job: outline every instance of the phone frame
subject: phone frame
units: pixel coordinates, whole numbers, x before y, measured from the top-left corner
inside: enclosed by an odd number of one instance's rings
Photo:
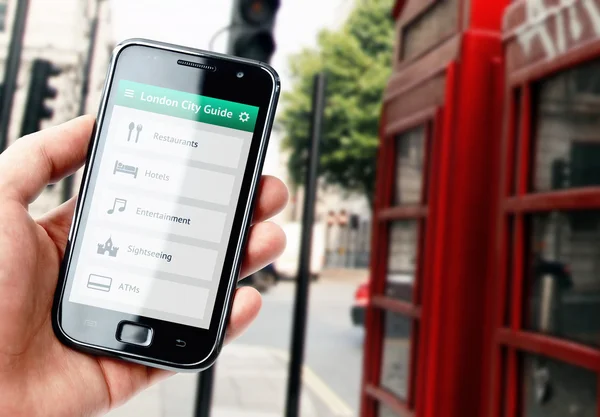
[[[117,45],[113,52],[102,94],[101,104],[93,131],[73,219],[60,272],[52,310],[52,322],[55,334],[61,342],[74,349],[93,354],[111,356],[137,363],[170,370],[195,372],[211,366],[217,358],[224,340],[242,260],[243,249],[247,240],[268,142],[273,124],[280,88],[279,76],[274,69],[264,63],[196,49],[143,39],[129,39]],[[181,54],[179,58],[211,65],[226,65],[231,69],[233,64],[246,73],[254,73],[258,70],[268,74],[272,82],[268,105],[263,116],[259,113],[248,156],[249,161],[256,156],[251,174],[249,163],[245,168],[240,191],[242,197],[247,186],[247,198],[238,201],[228,242],[210,327],[205,329],[185,325],[71,302],[65,297],[67,288],[69,267],[77,260],[73,258],[73,244],[80,227],[86,196],[91,198],[94,192],[89,189],[94,164],[97,160],[97,151],[106,114],[120,54],[133,45]],[[185,333],[187,341],[186,351],[175,345],[168,346],[164,343],[148,347],[115,342],[116,327],[112,330],[108,327],[116,322],[127,321],[156,328],[151,323],[158,323],[158,328],[168,332],[174,342],[177,334]],[[94,317],[106,318],[106,325],[97,322],[93,330],[85,328],[80,321],[74,328],[74,317],[63,315],[63,310],[67,305],[69,309],[77,309]],[[227,282],[223,282],[226,270],[230,273]],[[255,156],[252,149],[258,146]],[[237,241],[233,236],[238,230]],[[224,290],[224,298],[220,297]]]

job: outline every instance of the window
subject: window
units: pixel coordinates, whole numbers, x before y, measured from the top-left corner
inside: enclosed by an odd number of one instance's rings
[[[411,301],[412,296],[416,270],[418,241],[418,222],[415,220],[405,220],[391,223],[389,234],[388,265],[386,289],[386,295],[393,298]]]
[[[590,371],[544,357],[527,354],[523,354],[523,362],[522,383],[524,392],[523,417],[597,417],[597,375]]]
[[[533,184],[533,190],[540,192],[570,188],[600,185],[600,60],[561,73],[539,83],[537,87],[537,106],[535,140],[535,160]]]
[[[416,365],[425,347],[425,343],[419,343],[422,337],[420,288],[425,285],[427,275],[421,266],[422,251],[427,250],[425,235],[432,232],[426,228],[428,211],[427,198],[433,191],[429,189],[428,172],[432,144],[436,140],[431,136],[432,124],[426,119],[422,124],[404,131],[384,141],[380,172],[385,172],[385,183],[387,188],[378,212],[374,228],[380,248],[387,254],[387,262],[377,262],[371,269],[372,279],[385,281],[384,289],[374,289],[371,306],[375,309],[374,319],[379,330],[374,336],[376,341],[370,351],[365,351],[365,355],[373,358],[373,365],[381,371],[366,382],[365,391],[379,417],[392,417],[404,412],[411,413],[415,411],[419,390],[420,367]]]
[[[402,33],[400,61],[409,60],[418,56],[435,46],[456,32],[458,28],[459,8],[458,0],[439,0],[418,17],[403,28]]]
[[[531,217],[530,236],[530,259],[527,283],[527,303],[528,319],[525,324],[528,329],[568,339],[589,345],[600,346],[600,259],[600,211],[573,211],[565,212],[555,211],[550,213],[535,214]]]
[[[0,32],[4,32],[6,29],[7,21],[6,23],[7,17],[7,4],[6,0],[0,0]]]
[[[378,406],[378,417],[397,417],[397,414],[388,407],[381,403]]]
[[[512,123],[511,135],[515,138],[519,138],[521,133],[523,119],[522,104],[522,92],[520,87],[513,90],[511,96],[511,113],[506,115],[512,118],[508,123]],[[507,179],[509,186],[508,190],[509,194],[514,195],[517,188],[517,176],[511,171],[512,176]],[[516,146],[512,146],[512,149],[508,150],[511,161],[506,163],[514,163],[518,157],[518,150]]]
[[[384,313],[384,335],[381,368],[381,386],[389,391],[402,400],[408,401],[408,388],[410,371],[411,323],[411,319],[390,311]]]
[[[394,201],[395,205],[417,203],[421,202],[422,193],[424,178],[423,171],[425,152],[425,128],[422,126],[396,136],[396,184]]]
[[[494,383],[500,396],[493,402],[503,407],[505,415],[528,417],[598,417],[598,372],[600,361],[600,325],[597,319],[600,314],[600,192],[592,188],[600,186],[600,60],[584,63],[541,80],[518,81],[521,88],[515,108],[521,109],[520,130],[505,126],[509,136],[505,142],[504,180],[516,184],[514,193],[508,190],[500,206],[503,212],[501,230],[505,231],[502,239],[499,281],[499,316],[507,319],[498,322],[494,339],[499,343],[494,354]],[[504,413],[498,408],[493,415],[499,417]]]

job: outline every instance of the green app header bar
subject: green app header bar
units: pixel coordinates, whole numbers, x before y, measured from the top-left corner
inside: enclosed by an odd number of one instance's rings
[[[253,133],[259,108],[257,107],[208,97],[125,80],[120,80],[118,87],[116,105],[127,107],[210,124],[246,131]]]

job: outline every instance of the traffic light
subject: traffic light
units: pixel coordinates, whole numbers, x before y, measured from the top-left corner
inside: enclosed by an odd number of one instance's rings
[[[60,74],[61,70],[55,66],[49,61],[41,59],[36,59],[33,63],[29,88],[21,132],[22,136],[41,130],[41,122],[46,119],[50,119],[53,115],[54,111],[46,105],[45,100],[55,98],[57,94],[57,90],[49,84],[51,78]]]
[[[228,46],[228,53],[236,56],[253,59],[264,62],[269,62],[275,50],[274,34],[275,18],[280,5],[280,0],[234,0],[232,21]]]

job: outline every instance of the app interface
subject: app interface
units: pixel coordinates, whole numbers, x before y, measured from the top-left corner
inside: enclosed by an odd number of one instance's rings
[[[72,283],[69,301],[203,328],[209,327],[230,233],[258,112],[257,107],[125,80],[120,80],[111,94],[113,103],[111,116],[99,148],[99,168],[93,173],[87,202],[87,221],[83,220],[76,247],[79,254],[75,268],[70,268]]]

